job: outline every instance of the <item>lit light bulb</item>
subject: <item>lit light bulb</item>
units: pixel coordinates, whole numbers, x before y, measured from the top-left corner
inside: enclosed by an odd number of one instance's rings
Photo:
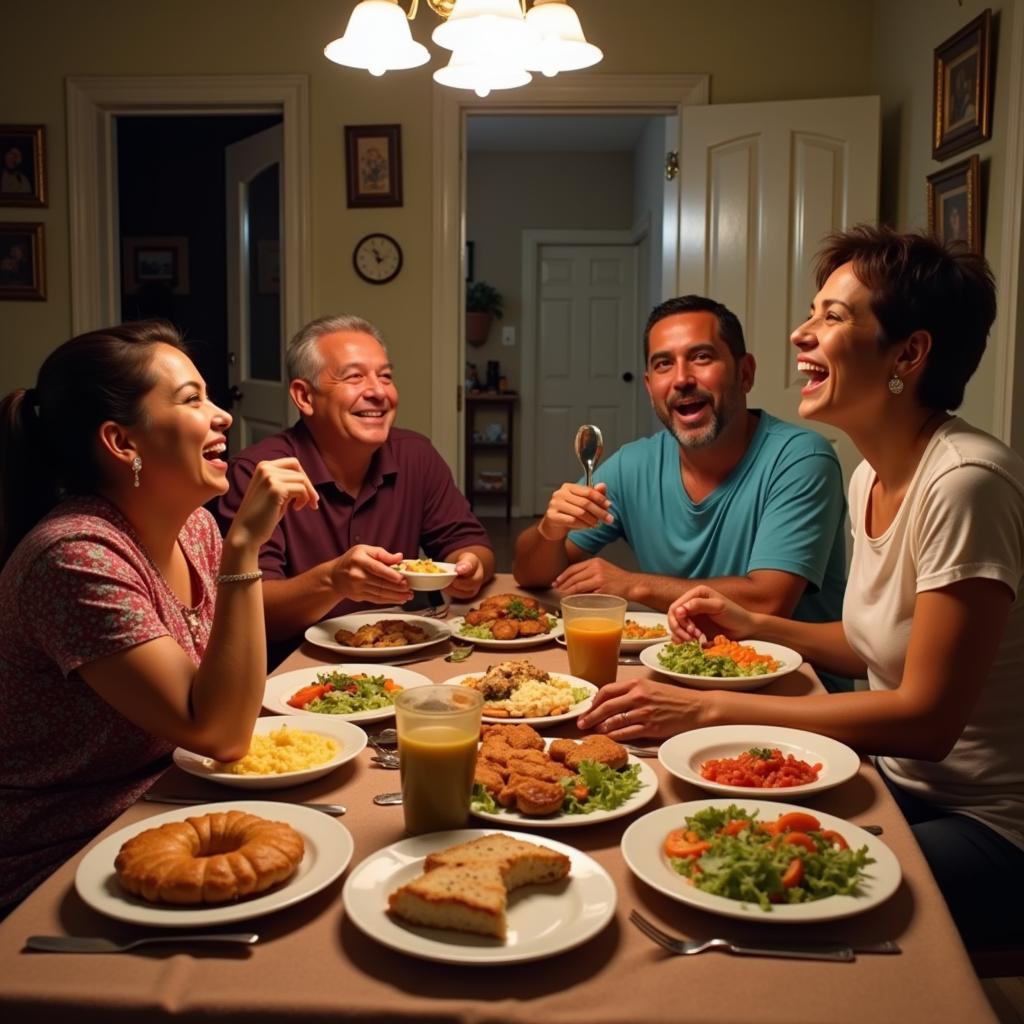
[[[557,64],[554,60],[545,63],[542,72],[545,77],[551,78],[556,76],[559,70]]]
[[[368,70],[371,75],[375,77],[382,77],[385,73],[386,69],[381,64],[376,63],[369,65]]]
[[[476,87],[474,91],[478,97],[483,98],[489,95],[490,91],[491,91],[489,87],[481,85]]]

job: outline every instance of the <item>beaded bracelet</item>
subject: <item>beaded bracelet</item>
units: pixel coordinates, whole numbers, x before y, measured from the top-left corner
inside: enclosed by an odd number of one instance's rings
[[[255,571],[231,574],[221,574],[216,577],[216,584],[242,582],[254,581],[262,578],[263,574],[261,570],[255,570]]]

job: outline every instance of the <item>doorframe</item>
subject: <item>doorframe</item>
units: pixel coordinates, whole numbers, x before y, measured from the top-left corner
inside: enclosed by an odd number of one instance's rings
[[[432,380],[431,441],[451,467],[456,479],[463,479],[464,454],[462,385],[465,356],[464,321],[464,261],[466,182],[465,138],[466,118],[474,114],[637,114],[679,116],[684,106],[709,103],[709,74],[649,75],[571,75],[563,81],[538,81],[513,98],[492,94],[485,98],[435,85],[433,120],[433,183],[432,225],[433,247],[432,288]],[[678,258],[678,224],[671,242]],[[682,143],[681,116],[678,149]]]
[[[535,452],[535,436],[536,392],[533,386],[536,372],[537,308],[537,272],[541,247],[547,245],[611,246],[632,247],[637,250],[637,276],[634,282],[635,299],[639,310],[639,287],[641,250],[649,234],[645,226],[632,229],[527,229],[522,231],[522,289],[521,364],[522,382],[520,390],[520,452]],[[528,481],[526,470],[529,460],[520,458],[518,484],[519,508],[514,510],[515,515],[533,515],[535,492],[533,475]],[[640,405],[634,407],[634,431]]]
[[[77,334],[120,321],[120,263],[117,196],[116,119],[117,115],[282,114],[284,160],[282,168],[283,254],[282,297],[285,337],[289,337],[310,319],[312,267],[310,201],[309,84],[307,75],[214,76],[71,76],[66,81],[72,333]]]

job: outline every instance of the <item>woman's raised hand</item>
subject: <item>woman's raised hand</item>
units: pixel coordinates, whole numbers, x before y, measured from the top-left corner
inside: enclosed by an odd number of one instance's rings
[[[733,639],[742,640],[755,634],[754,616],[741,606],[710,587],[698,586],[688,591],[674,601],[667,612],[668,623],[674,639],[678,642],[692,641],[705,642],[710,631],[722,631]]]
[[[229,528],[227,538],[243,546],[247,544],[259,547],[269,538],[281,517],[290,505],[300,509],[308,505],[315,509],[318,505],[318,494],[296,458],[290,457],[258,463],[236,514]]]

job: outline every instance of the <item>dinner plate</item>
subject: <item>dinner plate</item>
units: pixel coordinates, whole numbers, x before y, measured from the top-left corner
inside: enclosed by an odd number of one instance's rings
[[[548,633],[539,634],[534,636],[520,637],[509,640],[483,639],[460,632],[465,625],[465,618],[461,616],[453,617],[449,622],[454,636],[467,640],[482,648],[505,649],[512,649],[542,645],[565,634],[562,620],[549,614],[549,618],[555,619],[555,624]]]
[[[394,716],[394,705],[345,714],[326,714],[295,708],[287,704],[287,700],[302,687],[317,683],[319,675],[334,672],[338,672],[350,675],[364,674],[374,676],[381,675],[391,679],[404,689],[431,684],[432,680],[421,674],[404,668],[378,663],[343,663],[335,665],[315,666],[294,670],[271,677],[267,680],[263,703],[265,709],[279,715],[300,716],[321,720],[332,719],[358,723],[367,723],[385,719]]]
[[[492,812],[471,810],[475,817],[513,828],[531,827],[536,828],[567,828],[602,823],[631,814],[643,807],[658,794],[658,778],[653,769],[641,760],[629,755],[628,765],[639,765],[639,777],[642,787],[621,805],[613,810],[596,809],[588,814],[559,814],[552,816],[527,816],[514,809]],[[551,739],[545,739],[545,746],[550,747]]]
[[[323,776],[356,757],[366,747],[367,737],[363,730],[336,716],[317,715],[317,723],[298,723],[293,715],[260,717],[254,724],[254,735],[266,735],[284,726],[294,729],[330,737],[338,743],[338,750],[330,760],[311,767],[290,771],[265,774],[238,774],[222,770],[219,763],[207,757],[179,747],[172,754],[176,765],[187,773],[222,784],[241,788],[262,789],[282,788],[308,782]]]
[[[457,577],[455,563],[447,562],[435,562],[431,563],[440,571],[434,572],[426,572],[410,570],[403,567],[406,563],[402,562],[395,570],[406,578],[410,588],[415,591],[434,591],[441,590],[450,585]],[[407,560],[411,561],[426,561],[424,560]]]
[[[351,657],[363,659],[385,659],[403,656],[444,640],[450,636],[452,629],[448,622],[420,615],[382,611],[354,613],[322,621],[307,628],[304,635],[306,640],[315,645]],[[374,623],[383,619],[408,621],[420,626],[427,632],[429,639],[422,642],[386,647],[360,647],[344,645],[335,640],[335,634],[340,628],[354,632],[361,626]]]
[[[304,806],[283,802],[238,800],[176,809],[136,822],[99,841],[85,854],[76,871],[75,888],[84,902],[98,912],[114,919],[137,924],[167,928],[192,928],[243,921],[291,906],[317,893],[334,881],[346,869],[355,847],[348,829],[333,817]],[[116,878],[114,861],[122,845],[141,832],[171,822],[231,809],[290,824],[303,836],[306,850],[296,872],[291,878],[263,894],[220,905],[165,905],[151,904],[122,890]]]
[[[633,612],[627,611],[625,617],[626,619],[648,628],[660,625],[665,629],[665,634],[659,637],[643,639],[631,639],[623,638],[620,644],[620,651],[624,653],[636,653],[653,644],[664,642],[670,639],[666,615],[662,613],[650,612]],[[566,640],[563,631],[556,638],[559,645],[566,646]]]
[[[860,766],[860,758],[853,750],[841,742],[807,731],[771,726],[732,725],[702,728],[676,735],[662,744],[659,750],[659,760],[672,775],[714,794],[745,797],[755,796],[759,799],[788,799],[793,796],[814,794],[834,787],[855,776]],[[789,754],[812,765],[822,763],[817,780],[801,785],[782,788],[760,788],[723,784],[701,777],[700,766],[709,759],[735,757],[753,747],[778,748],[784,757]]]
[[[566,712],[556,715],[537,717],[523,717],[519,718],[491,716],[486,713],[486,703],[481,721],[488,723],[506,724],[510,723],[540,726],[573,720],[590,708],[592,699],[598,688],[593,684],[583,679],[564,673],[558,672],[550,674],[570,682],[571,687],[587,689],[588,696],[583,700],[571,706]],[[485,672],[471,672],[454,676],[442,681],[446,684],[459,685],[466,678],[483,676]]]
[[[782,645],[760,640],[743,640],[743,644],[755,649],[757,653],[768,655],[782,664],[774,671],[759,675],[728,677],[712,677],[675,672],[662,665],[657,657],[672,641],[663,642],[644,648],[639,655],[641,663],[655,671],[694,688],[723,690],[746,691],[758,689],[774,679],[788,674],[801,666],[803,659],[796,651]]]
[[[693,907],[728,917],[783,924],[827,921],[856,915],[880,905],[896,891],[901,879],[901,870],[895,855],[880,840],[844,819],[795,805],[742,798],[726,802],[721,797],[671,805],[649,812],[632,823],[625,831],[620,846],[625,863],[639,879],[670,898]],[[760,820],[773,820],[783,813],[801,811],[815,816],[825,829],[833,829],[844,837],[852,849],[866,846],[874,862],[864,869],[859,896],[836,895],[808,903],[773,905],[770,911],[763,911],[758,904],[730,899],[700,890],[673,870],[663,851],[664,840],[671,830],[683,827],[686,818],[709,807],[723,807],[732,802],[748,813],[756,812]]]
[[[346,914],[357,928],[385,946],[426,960],[473,965],[491,965],[539,960],[575,948],[599,933],[610,922],[616,907],[616,889],[606,870],[590,857],[572,847],[550,839],[501,829],[469,829],[421,835],[400,841],[371,854],[351,872],[342,891]],[[570,876],[558,884],[527,886],[510,893],[507,913],[508,927],[506,939],[417,926],[391,917],[387,912],[388,895],[420,874],[427,854],[498,832],[561,852],[571,859]]]

